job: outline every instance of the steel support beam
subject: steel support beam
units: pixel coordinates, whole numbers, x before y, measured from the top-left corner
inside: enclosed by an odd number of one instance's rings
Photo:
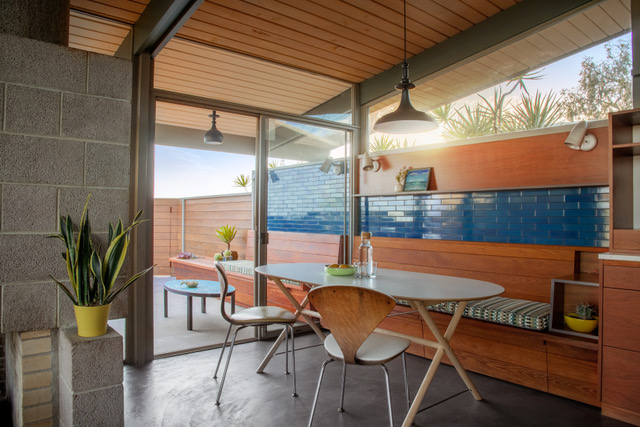
[[[483,21],[408,59],[410,66],[410,77],[415,82],[463,61],[468,61],[479,55],[498,49],[514,38],[521,38],[561,20],[586,8],[604,0],[525,0]],[[395,93],[394,87],[399,81],[401,74],[401,63],[365,81],[360,84],[360,105],[366,105],[378,99]]]

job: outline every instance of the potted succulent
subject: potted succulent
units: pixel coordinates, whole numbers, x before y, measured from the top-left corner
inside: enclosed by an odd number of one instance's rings
[[[111,302],[139,278],[151,270],[154,265],[132,276],[121,287],[115,288],[116,281],[125,261],[130,240],[130,233],[133,228],[141,223],[142,211],[138,212],[130,226],[125,229],[120,219],[115,227],[110,223],[109,228],[107,246],[104,252],[95,248],[91,238],[91,229],[88,213],[89,196],[85,204],[76,236],[74,238],[74,225],[70,216],[60,216],[60,233],[48,237],[58,238],[64,242],[65,250],[61,255],[65,261],[71,286],[71,290],[51,275],[50,276],[60,288],[73,302],[79,336],[86,337],[91,337],[103,335],[107,332],[107,322]]]
[[[217,237],[223,242],[227,244],[227,250],[224,252],[229,251],[231,254],[231,259],[238,260],[238,255],[237,251],[230,251],[230,244],[232,240],[236,237],[237,231],[235,226],[230,227],[229,225],[224,225],[217,229],[216,232]],[[222,255],[226,261],[227,257],[223,251]]]
[[[590,333],[597,327],[598,323],[597,311],[595,307],[587,303],[580,303],[576,305],[575,312],[564,314],[565,322],[569,328],[577,332]]]

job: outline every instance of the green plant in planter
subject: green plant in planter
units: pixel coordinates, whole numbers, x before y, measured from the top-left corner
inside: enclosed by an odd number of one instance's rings
[[[580,303],[576,305],[575,313],[578,318],[585,320],[594,320],[597,314],[597,310],[594,306],[587,303]]]
[[[74,226],[70,216],[60,216],[60,233],[49,237],[58,238],[64,242],[65,250],[62,255],[67,267],[68,274],[72,289],[70,289],[51,275],[50,276],[76,306],[97,306],[108,305],[123,291],[154,267],[154,265],[136,274],[126,281],[124,285],[115,290],[114,286],[125,261],[130,240],[130,233],[132,229],[144,221],[139,220],[143,211],[138,212],[130,226],[125,229],[120,219],[115,227],[109,222],[109,229],[107,247],[103,256],[95,248],[91,239],[91,229],[88,212],[89,195],[84,207],[76,238],[74,238]]]
[[[217,237],[222,241],[227,244],[227,250],[230,250],[230,244],[232,240],[236,237],[237,231],[235,226],[230,227],[229,225],[224,225],[217,229],[216,232]]]

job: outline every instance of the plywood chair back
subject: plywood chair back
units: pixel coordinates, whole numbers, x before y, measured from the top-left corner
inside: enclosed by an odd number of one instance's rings
[[[227,278],[226,271],[222,265],[218,261],[214,261],[214,265],[217,271],[218,276],[218,280],[220,288],[221,314],[226,321],[230,323],[235,324],[231,317],[227,315],[225,307],[225,302],[227,295],[229,287],[229,283]]]
[[[346,364],[357,364],[356,354],[361,345],[392,310],[395,305],[395,300],[386,294],[370,289],[351,286],[323,286],[312,289],[309,294],[309,301],[321,315],[323,321],[330,330],[342,352]]]

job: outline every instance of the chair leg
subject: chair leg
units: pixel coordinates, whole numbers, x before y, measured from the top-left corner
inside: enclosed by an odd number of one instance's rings
[[[319,393],[324,373],[325,369],[326,366],[331,362],[333,362],[333,359],[328,359],[322,365],[320,374],[313,403],[311,411],[309,420],[308,427],[311,427],[312,425],[313,420],[316,407],[319,395]]]
[[[407,408],[407,412],[409,411],[410,407],[410,402],[411,404],[410,397],[408,383],[407,373],[406,362],[406,354],[404,351],[402,354],[403,371],[404,377],[405,392],[406,396]]]
[[[339,412],[344,412],[343,404],[344,400],[345,385],[346,375],[347,364],[343,362],[342,378],[341,385],[341,390],[340,405],[338,409]]]
[[[285,374],[289,374],[288,366],[288,362],[289,356],[288,358],[289,344],[289,331],[287,327],[287,325],[285,325],[285,329],[287,332],[285,335]]]
[[[293,379],[293,390],[292,395],[293,397],[297,397],[296,381],[296,377],[295,354],[295,343],[293,326],[291,325],[286,325],[287,329],[288,328],[291,335],[291,355],[292,359]],[[287,354],[287,358],[288,360],[288,356]]]
[[[390,422],[390,426],[393,427],[393,421],[392,404],[391,399],[390,382],[388,370],[384,364],[379,366],[383,367],[382,368],[385,374],[386,382],[387,395],[388,405],[388,410]]]
[[[220,399],[224,383],[229,365],[236,338],[239,331],[241,330],[246,326],[242,326],[235,330],[227,358],[226,364],[224,369],[222,378],[220,383],[219,388],[217,395],[215,404],[218,405],[220,404]]]
[[[214,374],[213,379],[217,379],[217,375],[219,367],[223,357],[227,344],[230,333],[233,325],[229,323],[229,327],[226,334],[223,347],[222,347],[217,366],[216,367]]]

